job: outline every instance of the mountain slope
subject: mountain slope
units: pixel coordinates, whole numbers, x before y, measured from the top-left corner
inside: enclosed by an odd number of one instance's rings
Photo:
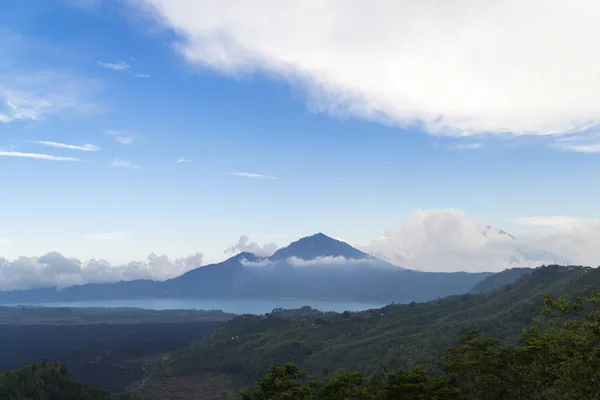
[[[277,313],[266,316],[240,316],[227,323],[213,333],[209,339],[190,348],[173,353],[162,366],[167,375],[174,376],[206,373],[213,374],[218,373],[236,377],[241,383],[248,383],[265,371],[269,364],[282,364],[289,361],[297,363],[314,377],[322,377],[351,368],[372,372],[383,362],[390,368],[404,367],[436,361],[445,348],[454,344],[461,335],[472,329],[501,338],[507,342],[513,342],[538,314],[538,308],[545,293],[565,294],[570,297],[589,294],[600,287],[600,271],[594,268],[550,266],[536,269],[515,283],[490,293],[455,296],[427,303],[388,306],[364,312],[327,315],[321,317],[281,318]]]
[[[514,268],[510,269],[507,269],[503,271],[487,277],[483,280],[476,284],[470,292],[471,293],[484,293],[502,289],[505,285],[515,283],[522,275],[531,273],[534,269],[532,268]]]
[[[431,273],[409,270],[394,266],[360,251],[343,242],[320,233],[299,240],[280,250],[270,257],[262,258],[250,253],[240,253],[223,262],[194,269],[176,278],[161,282],[143,280],[105,284],[89,284],[57,290],[53,288],[6,292],[0,292],[0,303],[50,302],[142,298],[216,298],[240,299],[244,298],[267,299],[287,298],[345,300],[382,303],[397,302],[424,301],[467,292],[477,283],[491,274],[487,273]]]

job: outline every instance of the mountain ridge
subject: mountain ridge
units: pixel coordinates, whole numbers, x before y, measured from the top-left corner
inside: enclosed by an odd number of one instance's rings
[[[332,238],[320,233],[299,239],[268,257],[261,257],[251,253],[239,253],[222,262],[193,269],[177,277],[164,281],[141,280],[87,284],[60,289],[48,288],[0,293],[0,303],[22,303],[153,298],[260,299],[296,298],[301,299],[322,299],[388,303],[395,302],[425,301],[456,294],[465,293],[472,289],[475,284],[491,274],[458,272],[448,273],[434,273],[405,269],[395,266],[361,251],[344,242]]]

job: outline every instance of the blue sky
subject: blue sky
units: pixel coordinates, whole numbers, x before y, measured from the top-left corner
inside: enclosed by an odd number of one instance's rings
[[[281,44],[266,42],[261,34],[253,35],[252,14],[221,15],[230,12],[197,2],[150,0],[121,1],[79,0],[23,0],[4,2],[0,16],[0,172],[4,189],[0,198],[0,254],[7,258],[57,251],[79,259],[102,258],[119,264],[154,253],[180,257],[196,252],[204,253],[204,263],[224,259],[224,250],[244,234],[260,244],[273,241],[282,246],[299,236],[321,231],[358,245],[367,245],[412,216],[416,210],[460,209],[468,221],[482,221],[517,234],[534,234],[577,221],[596,220],[600,195],[600,138],[595,125],[600,119],[600,109],[587,94],[598,85],[598,76],[574,69],[589,80],[563,82],[552,87],[551,79],[564,75],[565,64],[536,75],[531,72],[550,55],[532,52],[532,60],[514,62],[514,93],[525,93],[514,101],[505,100],[497,90],[488,107],[478,104],[489,95],[471,92],[484,85],[470,73],[450,76],[448,87],[440,84],[411,87],[409,79],[387,89],[383,77],[363,77],[378,60],[375,54],[371,63],[350,62],[341,70],[337,63],[349,61],[346,43],[322,41],[340,47],[339,57],[324,44],[321,52],[294,36],[294,25],[280,34],[299,46],[292,58]],[[378,51],[395,52],[371,31],[363,39]],[[440,75],[415,63],[413,82]],[[534,75],[555,91],[546,93],[528,85]],[[495,77],[483,58],[472,63]],[[365,79],[358,83],[343,74],[349,69]],[[203,37],[213,24],[227,27]],[[402,10],[426,18],[428,10]],[[515,27],[527,27],[522,20],[514,20]],[[499,42],[497,52],[511,52]],[[597,67],[599,59],[583,58]],[[55,157],[75,158],[81,161],[64,161]],[[74,149],[58,145],[94,147]],[[461,91],[451,85],[462,81]],[[490,17],[481,10],[482,22]]]

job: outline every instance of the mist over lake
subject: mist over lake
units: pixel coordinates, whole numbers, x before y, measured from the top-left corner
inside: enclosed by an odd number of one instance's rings
[[[372,303],[344,301],[293,299],[271,299],[267,300],[257,299],[225,299],[221,300],[201,299],[170,299],[138,299],[102,300],[37,303],[24,303],[19,305],[28,306],[57,307],[129,307],[159,310],[186,309],[209,310],[220,310],[231,313],[240,314],[261,314],[270,313],[274,308],[295,309],[307,306],[323,311],[341,312],[346,311],[358,311],[381,307],[385,305],[381,303]]]

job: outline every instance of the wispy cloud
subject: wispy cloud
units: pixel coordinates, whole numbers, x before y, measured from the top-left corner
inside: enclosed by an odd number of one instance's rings
[[[276,177],[268,175],[259,174],[255,173],[243,172],[231,172],[230,174],[234,176],[249,178],[256,179],[276,179]]]
[[[120,60],[114,63],[98,61],[97,64],[102,67],[116,71],[129,72],[134,76],[138,78],[150,78],[149,74],[142,73],[138,73],[131,71],[132,68],[130,64],[124,61]]]
[[[122,232],[106,232],[108,233],[103,233],[89,234],[83,235],[84,238],[92,240],[103,240],[112,241],[120,239],[131,236],[131,234],[130,233]]]
[[[585,135],[572,135],[555,139],[553,146],[559,150],[591,154],[596,153],[600,153],[600,132],[589,132]],[[597,126],[595,124],[592,128]]]
[[[516,218],[513,222],[524,225],[542,226],[549,227],[560,227],[571,226],[575,224],[587,221],[587,219],[568,216],[543,216],[541,217],[532,217]]]
[[[71,150],[75,150],[89,152],[95,152],[100,150],[100,148],[96,146],[91,144],[77,145],[72,145],[63,143],[48,141],[31,141],[31,143],[39,144],[55,148],[62,148]]]
[[[118,136],[115,138],[116,142],[125,145],[129,145],[133,143],[134,141],[134,136],[132,135],[128,135],[130,136]]]
[[[131,68],[130,64],[127,63],[121,60],[120,60],[115,63],[103,62],[100,61],[96,62],[102,67],[113,70],[118,71],[122,71],[127,70]]]
[[[125,130],[106,130],[104,133],[115,137],[115,141],[120,144],[125,145],[129,145],[133,143],[135,139],[136,134],[132,134]]]
[[[82,161],[81,159],[69,157],[64,157],[56,156],[48,154],[34,153],[27,153],[11,151],[0,151],[0,157],[9,157],[28,158],[45,160],[54,161],[71,161],[78,162]]]
[[[177,164],[186,163],[191,163],[191,161],[190,160],[185,158],[180,157],[178,158],[177,158],[176,162]]]
[[[474,150],[479,149],[483,147],[483,142],[474,142],[470,143],[455,143],[447,144],[442,147],[444,147],[451,150]]]
[[[115,158],[111,164],[111,166],[119,168],[121,168],[140,169],[140,166],[129,161],[118,158]]]
[[[51,115],[71,113],[87,115],[101,113],[106,111],[90,99],[101,85],[98,80],[83,79],[75,77],[71,74],[48,71],[34,71],[26,74],[18,74],[0,75],[0,122],[6,123],[21,120],[40,121]]]
[[[600,142],[595,144],[564,144],[558,147],[565,151],[570,151],[575,152],[592,154],[596,153],[600,153]]]

